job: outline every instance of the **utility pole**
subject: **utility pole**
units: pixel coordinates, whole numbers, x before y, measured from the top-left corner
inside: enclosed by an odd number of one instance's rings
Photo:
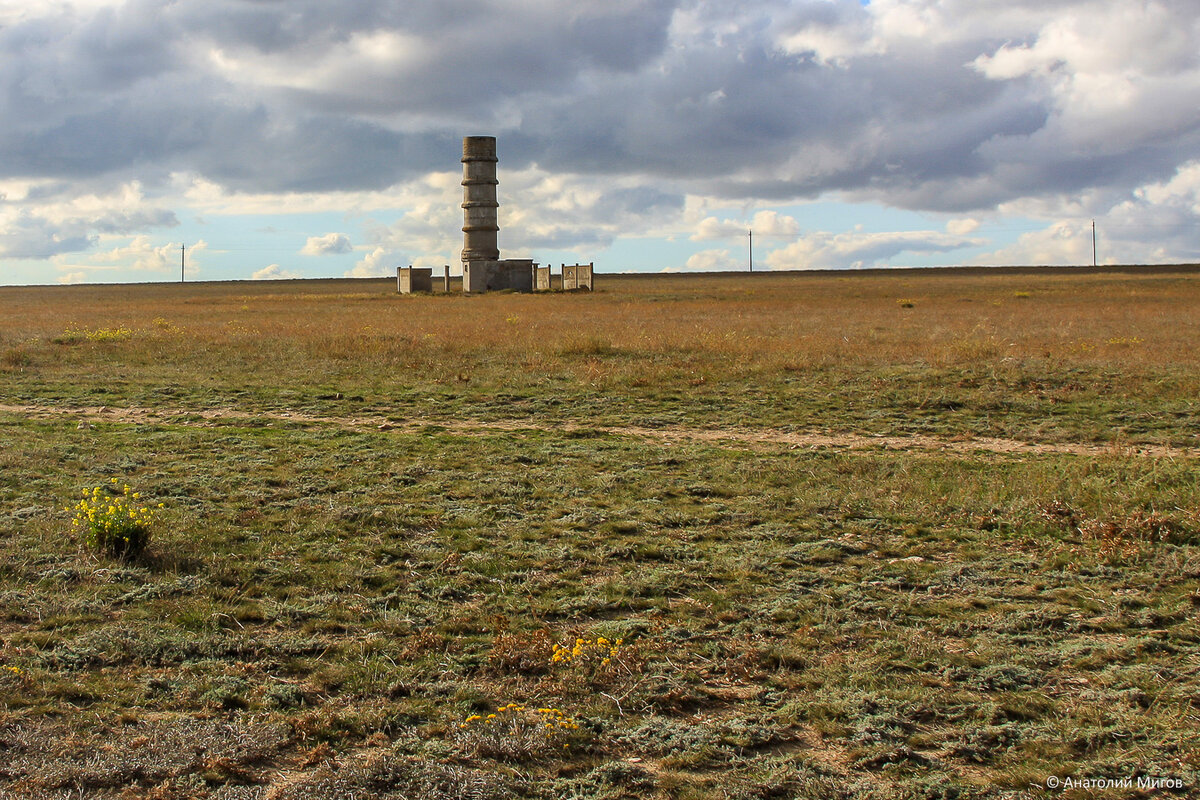
[[[1093,267],[1095,268],[1097,265],[1097,261],[1096,232],[1095,221],[1093,218],[1092,223],[1092,233],[1093,255]]]
[[[185,253],[186,245],[181,243],[181,283],[184,283],[185,269]]]
[[[749,243],[749,270],[752,274],[753,270],[753,235],[752,228],[748,229]]]

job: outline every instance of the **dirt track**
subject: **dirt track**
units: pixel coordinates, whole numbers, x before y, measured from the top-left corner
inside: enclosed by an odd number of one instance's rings
[[[760,448],[866,450],[963,453],[1108,455],[1177,458],[1200,457],[1200,449],[1152,445],[1137,446],[1070,442],[1046,443],[987,437],[882,436],[884,435],[804,433],[734,428],[710,429],[671,426],[652,428],[629,426],[596,426],[565,422],[548,423],[531,419],[465,422],[431,418],[395,422],[382,417],[366,415],[339,417],[288,411],[247,411],[231,408],[202,409],[88,406],[76,407],[0,404],[0,412],[40,419],[64,419],[85,426],[96,420],[134,424],[208,425],[224,422],[259,420],[305,425],[332,426],[350,430],[417,431],[433,425],[457,434],[501,431],[550,430],[569,433],[583,431],[667,442],[697,442],[738,445]]]

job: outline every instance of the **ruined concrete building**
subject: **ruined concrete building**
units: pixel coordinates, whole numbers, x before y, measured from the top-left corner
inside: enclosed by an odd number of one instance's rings
[[[464,245],[461,256],[463,264],[463,290],[467,292],[482,292],[504,289],[528,292],[534,289],[534,262],[530,259],[513,259],[501,260],[498,247],[497,154],[495,136],[470,136],[463,139],[463,175]]]
[[[463,185],[464,245],[461,253],[462,267],[462,291],[472,293],[502,290],[526,292],[552,290],[550,266],[538,267],[532,259],[501,259],[498,244],[497,157],[496,138],[492,136],[469,136],[463,138]],[[429,292],[433,290],[433,269],[410,267],[397,267],[397,289],[399,293]],[[561,289],[593,289],[593,264],[562,266]],[[442,280],[443,292],[450,289],[449,266],[445,266]]]

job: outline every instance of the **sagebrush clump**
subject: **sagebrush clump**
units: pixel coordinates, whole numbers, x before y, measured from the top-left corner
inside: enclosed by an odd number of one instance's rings
[[[82,533],[86,544],[93,549],[115,558],[126,559],[135,558],[143,552],[149,543],[156,509],[142,503],[142,496],[127,485],[118,486],[118,480],[114,477],[108,486],[99,486],[83,490],[81,499],[74,507],[75,515],[72,521],[72,529],[77,533]],[[163,508],[164,504],[160,503],[156,508]]]
[[[454,737],[457,744],[472,755],[508,761],[528,761],[569,749],[571,742],[578,739],[581,730],[577,720],[559,708],[551,707],[532,708],[525,705],[511,703],[497,708],[494,713],[469,715],[456,729]]]

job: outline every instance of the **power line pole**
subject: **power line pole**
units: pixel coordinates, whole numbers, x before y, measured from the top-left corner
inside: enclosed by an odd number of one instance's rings
[[[752,228],[748,229],[749,245],[749,270],[752,274],[753,270],[753,235]]]
[[[185,269],[185,253],[186,245],[181,243],[181,283],[184,283]]]
[[[1097,265],[1097,261],[1096,232],[1095,221],[1093,218],[1092,223],[1092,233],[1093,255],[1093,267],[1095,268]]]

